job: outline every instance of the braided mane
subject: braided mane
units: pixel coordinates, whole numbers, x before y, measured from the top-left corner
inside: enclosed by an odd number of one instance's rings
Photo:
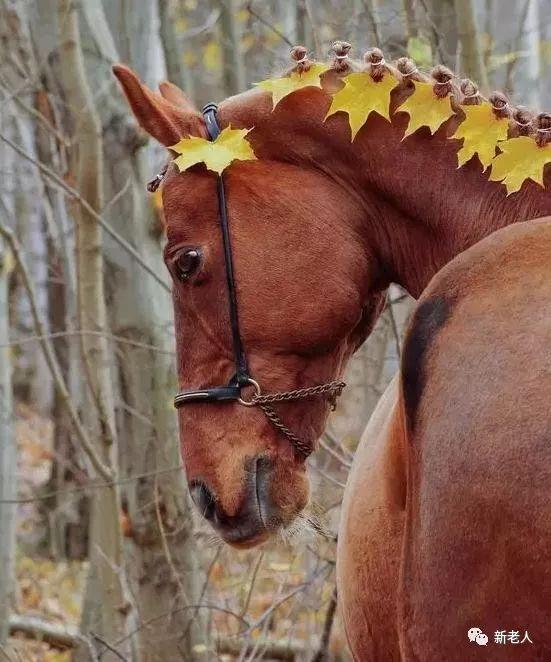
[[[537,113],[522,105],[513,106],[508,98],[502,91],[492,91],[487,98],[480,92],[478,84],[469,78],[462,78],[443,65],[436,65],[427,73],[422,72],[411,57],[402,57],[393,62],[387,62],[381,49],[377,48],[368,49],[361,60],[352,59],[349,54],[352,47],[350,43],[343,41],[335,41],[330,48],[332,53],[328,68],[340,75],[357,72],[368,72],[375,81],[380,80],[386,72],[390,72],[402,84],[412,81],[417,81],[433,84],[436,96],[443,97],[450,95],[455,113],[461,115],[460,106],[476,105],[486,101],[490,102],[496,118],[509,118],[509,137],[532,136],[540,147],[551,142],[551,113],[543,112]],[[297,64],[288,71],[306,71],[311,63],[307,56],[307,49],[302,46],[297,46],[291,49],[291,57]]]

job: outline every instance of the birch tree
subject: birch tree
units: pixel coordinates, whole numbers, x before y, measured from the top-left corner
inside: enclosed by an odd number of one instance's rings
[[[96,441],[97,453],[105,465],[111,468],[113,479],[117,476],[118,453],[110,366],[111,362],[106,338],[102,334],[106,329],[106,316],[103,278],[102,229],[86,208],[76,206],[74,210],[77,232],[76,244],[79,324],[81,335],[83,369],[88,381],[85,420]],[[85,633],[92,631],[105,640],[113,642],[125,638],[128,630],[127,625],[132,607],[128,600],[119,516],[122,509],[118,484],[114,483],[94,490],[91,507],[89,556],[90,570],[83,616],[83,629]],[[73,0],[59,0],[59,34],[62,72],[67,101],[72,111],[76,178],[81,196],[97,213],[102,209],[103,201],[102,189],[103,161],[100,120],[95,110],[83,63],[76,5]],[[85,331],[100,332],[90,334]]]
[[[540,13],[538,0],[526,0],[525,19],[521,34],[521,52],[526,58],[524,63],[517,67],[518,73],[516,82],[518,90],[518,95],[524,103],[534,108],[539,108],[541,100],[541,61],[540,36]]]
[[[459,38],[460,48],[460,67],[461,73],[475,80],[483,88],[488,88],[488,81],[486,69],[484,62],[477,26],[473,0],[455,0],[455,10],[457,21],[457,30]]]
[[[220,3],[221,12],[220,21],[220,28],[223,59],[223,77],[224,89],[226,96],[235,94],[244,90],[246,86],[245,68],[240,43],[240,30],[236,15],[238,4],[237,0],[222,0]]]
[[[164,281],[165,287],[144,273],[136,261],[112,241],[106,240],[104,248],[106,267],[109,323],[113,334],[121,340],[116,349],[118,391],[120,466],[122,476],[141,478],[126,482],[123,489],[124,506],[129,528],[125,541],[130,587],[139,607],[141,622],[151,623],[138,633],[140,654],[149,660],[204,659],[203,647],[209,646],[203,626],[204,612],[190,611],[184,607],[197,601],[203,583],[193,531],[191,508],[180,456],[179,439],[172,399],[176,382],[172,309],[167,272],[162,259],[163,228],[152,199],[145,186],[166,160],[165,152],[151,143],[146,144],[133,119],[110,71],[109,62],[123,61],[131,65],[152,89],[166,76],[157,3],[107,5],[103,19],[100,4],[92,2],[85,8],[88,27],[87,51],[91,53],[88,70],[95,78],[95,88],[103,91],[100,105],[104,137],[104,182],[106,199],[111,201],[105,213],[112,227],[136,249],[142,258]],[[111,33],[108,25],[120,25],[120,32]],[[88,11],[95,6],[93,15]]]
[[[454,0],[419,0],[425,15],[425,20],[431,40],[433,57],[441,63],[454,69],[457,50],[457,24],[455,16],[454,4]]]
[[[14,369],[13,351],[10,345],[10,324],[13,320],[12,310],[26,322],[26,311],[18,300],[17,306],[12,305],[10,294],[11,274],[15,262],[8,244],[0,235],[0,651],[7,638],[9,615],[15,601],[15,556],[16,548],[17,446],[14,427],[13,376]],[[21,109],[10,93],[11,86],[18,86],[30,71],[28,48],[28,34],[24,32],[25,20],[24,7],[19,3],[8,4],[4,0],[0,0],[0,41],[7,49],[13,49],[15,55],[11,58],[0,58],[0,132],[11,139],[28,145],[32,140],[34,126],[27,115],[20,116]],[[18,230],[25,236],[30,236],[30,223],[36,220],[37,202],[35,198],[36,172],[22,169],[11,149],[3,143],[0,147],[0,161],[3,175],[0,184],[0,226],[9,228],[11,232]],[[29,369],[26,376],[31,383],[35,381],[36,371]],[[30,95],[23,94],[17,101],[25,106]],[[35,366],[44,364],[40,361],[30,361]],[[50,382],[46,379],[45,386],[47,391]]]
[[[13,422],[13,409],[11,376],[12,364],[9,345],[9,309],[8,280],[11,272],[12,258],[9,250],[0,238],[0,542],[0,648],[5,644],[8,633],[9,614],[13,604],[15,556],[16,506],[14,502],[16,495],[17,450]]]

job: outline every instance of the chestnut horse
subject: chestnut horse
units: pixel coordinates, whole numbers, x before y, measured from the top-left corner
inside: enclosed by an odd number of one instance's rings
[[[323,78],[323,89],[307,87],[288,96],[272,111],[271,97],[259,88],[227,99],[219,107],[220,126],[247,127],[258,161],[234,162],[224,175],[231,232],[241,330],[252,373],[264,392],[277,392],[329,382],[341,375],[351,354],[363,342],[380,312],[389,283],[397,282],[417,298],[437,271],[462,251],[502,226],[551,214],[551,196],[532,182],[525,183],[521,192],[507,198],[504,186],[488,180],[476,158],[458,171],[455,142],[447,139],[459,121],[453,116],[432,136],[423,128],[401,142],[407,117],[397,113],[391,123],[373,114],[351,144],[347,121],[341,112],[324,121],[331,100],[327,91],[339,86],[339,73],[330,70]],[[182,453],[193,499],[216,530],[230,544],[245,547],[257,544],[293,522],[309,501],[309,485],[304,460],[257,409],[224,402],[191,404],[179,411]],[[225,384],[234,370],[215,175],[197,165],[183,174],[170,166],[163,182],[162,197],[167,230],[166,263],[172,275],[180,388]],[[139,124],[165,147],[173,146],[183,136],[208,137],[203,118],[180,90],[164,82],[158,95],[147,89],[129,69],[120,65],[114,69]],[[384,622],[361,604],[358,587],[368,603],[368,585],[359,583],[360,575],[349,581],[342,561],[339,568],[344,619],[356,659],[392,659],[398,655],[397,605],[392,576],[368,577],[388,591]],[[277,411],[287,426],[303,439],[315,440],[323,431],[328,411],[327,403],[317,399],[278,404]],[[346,536],[339,544],[341,557],[383,552],[391,571],[398,566],[400,554],[397,538],[386,534],[387,551],[370,547],[371,542]],[[460,427],[464,414],[459,406],[446,411],[447,389],[431,389],[431,406],[450,431]],[[368,483],[353,479],[367,469],[358,458],[346,503],[375,498]],[[422,643],[404,644],[401,654],[410,659],[452,659],[455,649],[437,658],[421,655],[427,631],[415,634]],[[395,109],[413,90],[408,76],[393,90],[392,105]],[[449,445],[433,446],[434,464],[448,467]],[[408,519],[406,534],[417,554],[424,540]],[[394,469],[387,457],[372,484],[385,488],[386,472]],[[396,483],[395,499],[402,506],[412,482]],[[443,558],[450,561],[444,536],[452,522],[444,522],[438,538]],[[378,531],[368,520],[369,509],[357,525],[377,539]],[[475,452],[461,459],[462,476],[478,463]],[[404,619],[415,624],[418,603],[407,603]],[[426,601],[432,578],[425,575],[423,589],[413,597]],[[481,602],[484,597],[484,581],[468,590]],[[494,346],[476,344],[481,362]],[[539,116],[534,126],[548,127],[549,116]],[[385,399],[389,410],[400,404],[388,393]],[[418,558],[406,556],[408,564],[419,573]],[[390,638],[381,647],[377,629]],[[496,409],[492,426],[502,422]],[[425,366],[423,379],[428,385],[430,374]],[[490,397],[485,390],[478,399]]]

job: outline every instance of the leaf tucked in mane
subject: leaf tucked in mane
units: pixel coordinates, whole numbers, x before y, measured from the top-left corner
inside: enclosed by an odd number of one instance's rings
[[[496,153],[496,144],[507,139],[509,121],[507,117],[499,118],[493,112],[491,104],[485,102],[480,105],[463,106],[462,109],[465,114],[465,119],[458,127],[452,138],[457,139],[463,139],[463,144],[458,153],[458,167],[462,166],[476,154],[485,169],[489,166]]]
[[[220,174],[235,160],[255,160],[256,156],[250,144],[245,137],[250,129],[233,129],[229,126],[223,129],[215,141],[209,141],[205,139],[193,136],[182,139],[170,149],[180,154],[173,160],[181,172],[202,161],[208,169]]]
[[[351,131],[351,138],[353,141],[360,128],[365,124],[371,112],[376,112],[390,122],[389,108],[390,102],[390,94],[398,82],[392,74],[388,73],[381,80],[376,82],[368,72],[360,72],[350,74],[344,78],[344,87],[334,94],[331,105],[325,119],[330,116],[340,111],[347,112]]]
[[[493,159],[490,180],[503,182],[507,189],[508,194],[514,193],[520,189],[524,181],[529,178],[543,187],[543,177],[545,165],[551,162],[551,143],[540,148],[533,138],[528,136],[520,136],[500,143],[499,148],[503,152]]]
[[[423,126],[428,126],[432,134],[448,119],[454,114],[451,104],[451,100],[449,96],[439,97],[434,93],[433,84],[418,81],[414,81],[415,90],[409,98],[398,108],[396,112],[408,112],[410,119],[404,137],[405,138]]]
[[[265,80],[255,84],[260,88],[271,93],[273,101],[273,108],[286,96],[296,90],[306,87],[313,86],[321,88],[321,84],[320,75],[328,69],[327,65],[320,64],[311,64],[308,70],[303,72],[293,71],[287,76],[281,78]]]

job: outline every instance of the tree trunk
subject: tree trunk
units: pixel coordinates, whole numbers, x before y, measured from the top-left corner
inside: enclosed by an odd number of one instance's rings
[[[454,6],[454,0],[418,0],[427,13],[426,19],[431,37],[432,50],[437,56],[441,63],[453,69],[456,67],[456,59],[458,39]]]
[[[168,80],[182,88],[191,100],[194,96],[194,82],[192,72],[192,68],[188,66],[183,67],[183,54],[185,50],[185,44],[182,43],[183,40],[178,38],[174,26],[176,17],[175,4],[172,0],[158,0],[160,24],[160,34],[166,66]]]
[[[533,108],[537,108],[541,106],[541,83],[540,79],[541,73],[540,25],[539,6],[538,0],[526,0],[527,5],[525,10],[526,16],[522,32],[521,51],[525,51],[527,55],[526,60],[526,64],[517,67],[517,84],[515,87],[518,91],[519,98],[523,99],[523,103]]]
[[[91,506],[89,541],[90,572],[87,585],[82,620],[84,633],[92,632],[113,643],[126,637],[132,608],[127,595],[122,539],[119,518],[122,509],[118,484],[94,489]],[[79,152],[76,156],[76,179],[81,195],[98,212],[102,207],[102,180],[103,174],[101,128],[85,73],[82,55],[76,6],[73,0],[59,0],[60,55],[67,102],[72,112],[74,127],[74,144]],[[87,378],[87,400],[85,415],[88,429],[93,431],[97,452],[104,464],[111,468],[113,477],[117,476],[117,446],[113,397],[110,372],[111,359],[106,339],[103,335],[81,334],[83,370]],[[106,318],[103,277],[102,231],[96,220],[81,207],[75,209],[77,232],[77,272],[79,328],[85,331],[106,331]],[[128,652],[130,648],[126,639],[126,645],[120,650]]]
[[[309,21],[306,3],[306,0],[295,0],[296,4],[296,43],[304,46],[309,50],[314,49],[314,42],[312,28]],[[321,55],[316,52],[316,56],[318,57]]]
[[[485,90],[488,86],[487,72],[484,63],[476,22],[473,0],[455,0],[455,8],[457,23],[457,28],[460,44],[460,67],[461,73],[474,80]]]
[[[123,503],[127,527],[125,545],[130,586],[139,608],[141,622],[151,623],[139,633],[140,656],[149,661],[205,659],[204,647],[216,655],[204,628],[206,613],[203,609],[190,621],[191,611],[178,608],[198,600],[203,582],[198,553],[193,536],[191,508],[181,463],[176,416],[171,404],[176,383],[172,305],[171,297],[159,284],[144,273],[132,258],[107,238],[105,248],[110,326],[114,335],[123,339],[117,345],[118,381],[120,385],[119,443],[120,470],[123,477],[142,476],[137,480],[130,480],[123,485]],[[110,224],[138,250],[145,261],[159,274],[168,278],[161,251],[162,225],[145,185],[166,159],[166,154],[153,144],[144,145],[119,91],[113,83],[113,92],[102,108],[102,122],[104,127],[105,183],[106,200],[116,198],[107,211]],[[157,3],[134,4],[125,12],[124,7],[106,6],[109,21],[96,21],[90,28],[90,49],[100,49],[106,39],[101,36],[97,25],[117,24],[122,28],[114,37],[117,57],[133,66],[143,80],[152,87],[165,76],[162,47],[159,41]],[[111,75],[109,69],[97,67],[97,58],[89,61],[100,82]],[[131,48],[126,35],[133,35],[132,42],[149,44],[148,50]],[[125,340],[141,343],[143,347],[130,346]]]
[[[15,500],[17,495],[16,481],[17,471],[17,452],[13,421],[13,410],[11,377],[12,365],[9,345],[9,326],[8,281],[11,270],[12,260],[10,251],[6,248],[2,239],[0,239],[0,542],[0,649],[6,642],[9,629],[9,616],[13,603],[16,538],[16,504],[4,501]]]
[[[75,408],[80,409],[82,382],[80,378],[80,344],[76,334],[77,307],[74,233],[62,192],[51,187],[45,181],[42,194],[44,235],[48,253],[48,263],[52,272],[48,282],[48,315],[50,332],[62,334],[51,341],[65,382],[68,386]],[[53,448],[50,478],[41,491],[53,495],[43,502],[42,509],[48,521],[47,549],[50,556],[55,559],[85,559],[87,552],[88,506],[87,494],[75,495],[68,501],[63,494],[67,489],[72,489],[85,473],[82,452],[71,442],[72,429],[63,398],[55,389],[51,414],[53,425]],[[36,129],[38,159],[59,173],[66,171],[65,147],[51,129],[38,122]],[[58,92],[49,69],[43,77],[44,88],[39,90],[35,96],[35,108],[59,133],[64,134],[62,118],[51,97],[56,97]]]
[[[373,0],[361,0],[367,15],[369,28],[368,37],[368,42],[370,47],[375,47],[382,48],[382,39],[378,16],[378,8],[376,2]]]
[[[221,10],[220,23],[221,40],[223,57],[223,76],[225,95],[229,96],[245,90],[246,86],[245,70],[240,41],[240,31],[238,23],[236,19],[236,0],[221,0],[220,5]]]
[[[28,313],[21,304],[19,286],[10,293],[10,288],[16,280],[10,278],[14,263],[13,255],[4,239],[0,237],[0,653],[3,649],[8,636],[10,610],[14,607],[15,579],[16,532],[17,505],[13,502],[17,497],[17,447],[14,424],[13,398],[15,353],[10,346],[10,322],[20,316],[28,323]],[[30,216],[30,205],[23,207],[26,197],[35,183],[35,173],[27,167],[25,173],[11,149],[2,143],[0,147],[0,160],[3,176],[0,183],[0,224],[16,231],[18,209],[24,212],[22,222],[26,223]],[[0,0],[0,42],[5,50],[3,54],[10,52],[25,53],[26,40],[23,34],[24,8],[18,3],[8,3]],[[17,108],[8,90],[0,89],[0,131],[18,142],[28,140],[32,133],[32,126],[28,119],[18,117]],[[17,87],[22,81],[20,70],[15,71],[5,57],[0,57],[0,81],[11,90],[11,86]],[[22,66],[26,65],[24,55],[20,60]],[[27,374],[32,379],[31,370]]]
[[[414,0],[403,0],[403,4],[405,20],[406,28],[406,35],[407,39],[418,36],[418,30],[415,12]]]

